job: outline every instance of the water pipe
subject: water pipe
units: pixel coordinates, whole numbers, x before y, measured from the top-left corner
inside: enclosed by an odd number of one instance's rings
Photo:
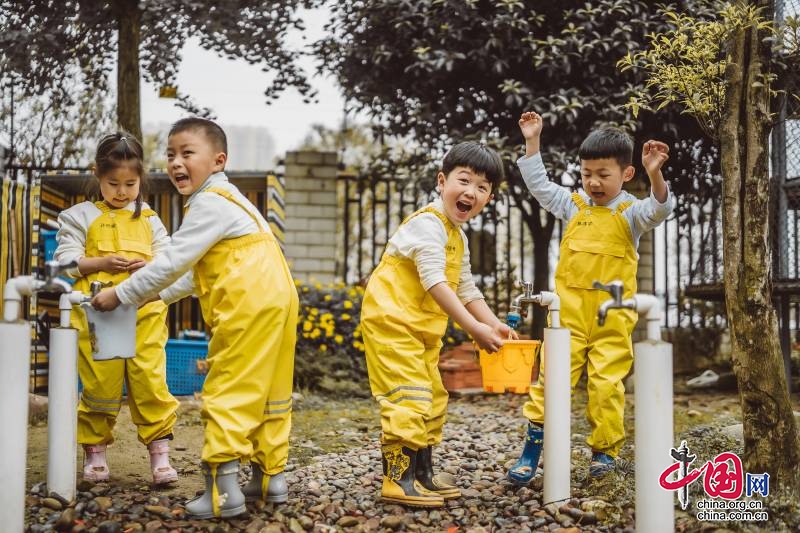
[[[78,398],[77,385],[78,331],[70,325],[72,306],[91,300],[80,291],[61,293],[59,300],[59,327],[50,329],[50,337],[48,395],[48,448],[47,485],[48,493],[55,493],[70,502],[76,497],[77,443],[77,414],[76,409]]]
[[[551,325],[543,330],[543,338],[544,384],[544,418],[546,426],[543,445],[544,452],[544,466],[543,495],[545,504],[568,500],[571,496],[570,476],[571,458],[570,428],[571,414],[571,394],[570,371],[571,366],[570,343],[570,333],[568,329],[560,327],[560,299],[556,293],[544,291],[534,295],[531,282],[521,281],[523,293],[512,300],[507,318],[508,325],[516,329],[523,317],[527,316],[527,306],[533,303],[548,307]]]
[[[0,337],[2,341],[0,360],[0,392],[4,396],[0,402],[0,418],[3,422],[4,435],[0,442],[0,469],[3,473],[4,480],[0,489],[0,525],[9,531],[24,531],[25,484],[29,402],[28,398],[31,342],[31,327],[29,323],[20,319],[22,297],[32,295],[39,282],[30,276],[21,276],[7,280],[4,290],[3,320],[0,324]]]
[[[603,326],[608,312],[613,309],[632,309],[645,316],[647,323],[646,340],[634,344],[635,459],[636,513],[636,530],[657,533],[671,533],[674,529],[674,510],[673,493],[662,488],[659,483],[659,477],[672,463],[670,452],[674,440],[673,417],[672,345],[661,340],[660,326],[662,315],[660,302],[655,296],[647,294],[636,294],[632,298],[622,299],[622,281],[612,281],[608,286],[595,282],[595,288],[606,290],[612,294],[612,298],[601,305],[598,311],[598,325]]]
[[[31,340],[30,324],[20,318],[23,297],[30,296],[38,292],[53,292],[65,295],[71,292],[71,285],[57,277],[63,270],[74,268],[75,264],[61,265],[52,261],[45,264],[45,280],[40,280],[30,276],[20,276],[7,280],[4,290],[3,320],[0,324],[0,336],[3,340],[0,358],[0,390],[4,396],[0,404],[0,420],[3,420],[5,435],[0,441],[0,469],[4,474],[4,482],[0,491],[0,523],[11,532],[24,530],[25,477],[28,419],[28,398]],[[50,385],[48,407],[48,426],[49,456],[48,474],[52,464],[61,462],[64,454],[72,457],[72,487],[66,490],[59,489],[54,492],[71,501],[75,496],[75,472],[76,438],[75,432],[63,439],[70,438],[71,442],[54,449],[52,442],[53,424],[68,423],[76,424],[76,393],[69,397],[63,394],[59,396],[60,390],[66,386],[64,372],[70,372],[76,388],[77,330],[71,330],[75,337],[64,337],[59,329],[51,329],[49,365]],[[64,345],[67,338],[71,340],[74,356],[65,358],[59,354],[69,353],[69,346]],[[54,411],[54,407],[71,410],[69,415]],[[63,328],[64,314],[60,299],[61,321]],[[53,491],[48,475],[48,489]],[[57,449],[59,459],[53,460]]]

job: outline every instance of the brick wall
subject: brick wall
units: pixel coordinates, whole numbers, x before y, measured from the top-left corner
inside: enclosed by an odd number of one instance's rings
[[[313,280],[324,283],[333,282],[335,277],[337,234],[337,189],[336,180],[338,168],[338,158],[336,152],[297,151],[287,153],[285,160],[285,188],[286,226],[285,253],[294,277],[307,282]]]

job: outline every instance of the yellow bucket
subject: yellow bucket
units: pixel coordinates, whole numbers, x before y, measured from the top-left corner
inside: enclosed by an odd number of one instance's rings
[[[531,383],[533,366],[542,342],[538,340],[507,340],[498,352],[490,354],[480,349],[480,362],[484,390],[489,392],[502,393],[506,391],[523,394],[528,392]]]

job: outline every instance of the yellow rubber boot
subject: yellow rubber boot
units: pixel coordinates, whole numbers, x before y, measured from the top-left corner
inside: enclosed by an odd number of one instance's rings
[[[382,501],[417,507],[441,507],[445,504],[442,496],[425,488],[415,477],[416,464],[418,452],[409,448],[398,445],[392,445],[382,447],[383,477],[381,496]]]
[[[461,491],[457,486],[446,483],[437,475],[433,471],[432,450],[431,446],[418,450],[415,474],[417,480],[425,488],[430,491],[440,495],[445,499],[457,498],[461,496]]]

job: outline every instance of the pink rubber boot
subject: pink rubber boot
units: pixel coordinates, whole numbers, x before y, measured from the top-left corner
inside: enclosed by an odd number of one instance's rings
[[[159,485],[177,481],[178,477],[176,470],[170,465],[168,453],[169,453],[169,439],[161,439],[152,442],[147,446],[150,454],[150,462],[153,475],[153,484]]]
[[[84,445],[85,458],[84,462],[83,479],[95,482],[109,480],[109,471],[106,459],[106,444],[100,444],[98,445]]]

